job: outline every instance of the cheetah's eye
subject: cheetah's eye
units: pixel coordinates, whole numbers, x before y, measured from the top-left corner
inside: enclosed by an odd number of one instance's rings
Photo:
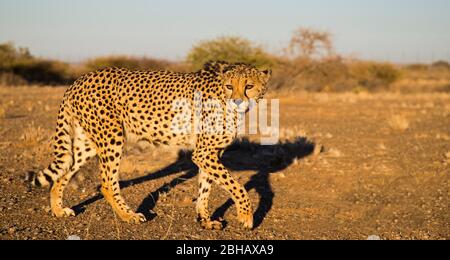
[[[246,86],[246,90],[250,90],[250,89],[254,88],[254,85],[249,85],[251,84],[247,85]]]
[[[229,84],[227,84],[226,87],[227,89],[232,90],[233,88],[233,86]]]

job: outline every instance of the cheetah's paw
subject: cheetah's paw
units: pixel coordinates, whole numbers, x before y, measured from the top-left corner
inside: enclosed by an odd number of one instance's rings
[[[219,221],[213,221],[209,219],[200,219],[199,222],[201,227],[207,230],[222,230],[223,228],[223,223]]]
[[[251,214],[238,214],[238,216],[237,218],[240,223],[243,224],[244,228],[248,229],[252,229],[253,227],[253,215]]]
[[[52,210],[54,216],[58,218],[75,216],[75,212],[72,209],[68,208],[63,208],[61,209],[56,209]]]
[[[145,222],[146,222],[146,220],[145,216],[141,213],[130,213],[132,214],[128,214],[122,218],[123,220],[124,221],[130,224],[139,224]]]

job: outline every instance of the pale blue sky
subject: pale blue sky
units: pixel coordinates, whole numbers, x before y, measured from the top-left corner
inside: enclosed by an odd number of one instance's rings
[[[174,59],[183,59],[192,45],[199,41],[225,35],[238,35],[252,40],[275,52],[279,51],[288,44],[292,32],[299,26],[306,26],[327,30],[333,33],[338,51],[347,55],[354,55],[358,57],[399,62],[426,62],[439,59],[450,60],[450,0],[444,0],[271,0],[223,0],[219,1],[207,0],[131,0],[125,1],[109,0],[0,0],[0,42],[12,41],[21,46],[29,47],[33,54],[44,57],[58,58],[69,61],[78,61],[90,56],[114,54],[123,54]]]

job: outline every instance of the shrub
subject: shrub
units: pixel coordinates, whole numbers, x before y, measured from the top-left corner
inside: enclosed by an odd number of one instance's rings
[[[40,84],[65,84],[74,79],[70,72],[70,67],[68,64],[58,61],[38,59],[32,56],[26,48],[17,48],[11,43],[7,43],[3,44],[0,44],[0,84],[7,85]]]
[[[276,89],[284,88],[311,91],[336,91],[340,92],[345,91],[374,91],[387,88],[393,83],[398,80],[401,74],[399,69],[390,64],[358,61],[347,61],[337,56],[325,59],[317,60],[312,60],[308,58],[298,58],[294,60],[286,60],[278,65],[274,71],[274,76],[271,82],[271,88]]]
[[[375,90],[381,88],[386,88],[399,79],[401,74],[400,70],[393,65],[389,63],[363,62],[364,61],[354,61],[349,64],[349,76],[357,82],[358,86],[364,88],[368,90]]]
[[[444,61],[436,61],[438,62],[434,62],[431,66],[434,68],[443,69],[450,70],[450,64],[448,62]]]
[[[107,67],[118,67],[131,69],[138,70],[157,70],[166,69],[171,66],[170,62],[163,60],[154,59],[148,58],[137,58],[126,56],[106,56],[102,57],[91,59],[84,63],[85,69],[90,71],[99,69]]]
[[[57,61],[45,60],[32,60],[32,61],[20,63],[15,64],[12,68],[12,72],[16,75],[18,75],[22,78],[27,82],[31,84],[46,84],[50,85],[67,84],[74,80],[74,79],[70,71],[70,66],[65,63]]]
[[[400,70],[391,64],[385,63],[345,60],[340,56],[335,54],[332,36],[329,32],[300,27],[293,35],[289,45],[286,50],[287,55],[282,61],[277,63],[272,81],[272,88],[281,88],[298,89],[310,91],[373,91],[383,87],[386,88],[399,79],[400,75]]]
[[[6,43],[0,44],[0,70],[1,72],[10,70],[15,64],[29,61],[34,59],[27,48],[17,48],[11,43],[10,42]]]
[[[233,63],[240,62],[251,64],[258,67],[265,66],[272,66],[275,62],[273,57],[264,51],[262,47],[256,45],[250,41],[239,37],[221,37],[216,39],[207,41],[203,41],[195,45],[191,50],[187,56],[187,62],[191,65],[193,69],[200,69],[203,65],[205,63],[210,60],[221,60]]]
[[[450,84],[448,85],[447,85],[443,87],[442,86],[441,92],[450,93]]]
[[[294,60],[287,60],[276,67],[274,71],[274,76],[271,82],[272,86],[270,87],[277,89],[282,88],[297,89],[309,91],[340,91],[351,90],[354,85],[354,83],[350,81],[348,70],[348,66],[342,58],[338,57],[329,57],[331,58],[320,60],[312,60],[308,58],[297,58]]]
[[[429,69],[431,67],[425,64],[409,64],[404,67],[404,69],[412,71],[425,71]]]
[[[0,72],[0,86],[14,86],[25,85],[29,83],[22,77],[12,72]]]

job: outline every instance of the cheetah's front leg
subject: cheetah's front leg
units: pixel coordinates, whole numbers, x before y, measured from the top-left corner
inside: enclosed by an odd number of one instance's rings
[[[210,186],[211,182],[208,180],[212,180],[229,193],[237,208],[238,221],[242,223],[245,228],[252,229],[253,227],[253,211],[248,194],[244,187],[237,182],[229,173],[228,171],[219,160],[218,151],[207,149],[203,150],[199,149],[194,152],[193,156],[193,160],[200,169],[201,173],[200,177],[204,177],[209,186],[203,187],[204,180],[199,192],[200,194],[197,204],[197,212],[200,214],[204,214],[204,217],[209,219],[209,214],[207,210],[207,203],[203,198],[207,199],[207,195],[209,195]]]
[[[211,217],[208,208],[208,200],[213,180],[214,179],[210,178],[207,172],[200,170],[199,175],[199,194],[196,205],[196,211],[198,216],[198,220],[203,228],[210,230],[220,230],[223,228],[223,224],[219,221],[215,221],[211,220]]]

